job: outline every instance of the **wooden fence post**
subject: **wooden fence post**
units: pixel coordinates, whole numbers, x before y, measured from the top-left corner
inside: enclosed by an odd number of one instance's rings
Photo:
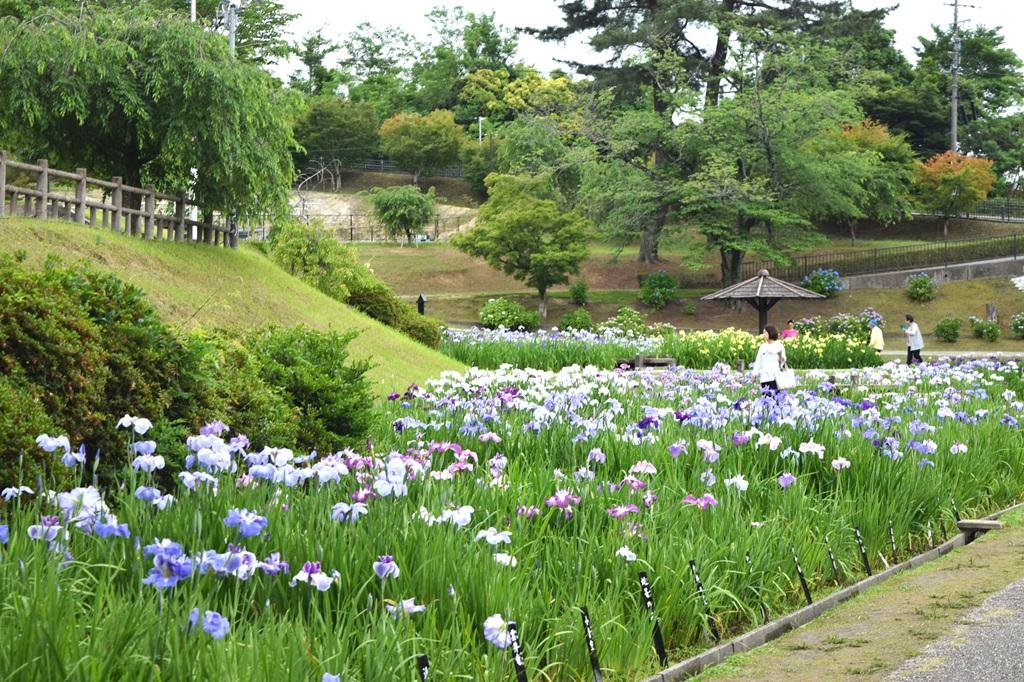
[[[148,185],[144,188],[146,192],[144,207],[145,214],[144,219],[144,238],[150,240],[154,238],[155,194],[155,190],[152,185]]]
[[[7,154],[5,150],[0,150],[0,218],[5,217],[6,191]]]
[[[37,178],[37,189],[40,193],[36,210],[36,218],[47,218],[49,210],[49,184],[48,159],[39,159],[36,164],[40,167]]]
[[[76,201],[75,222],[82,224],[85,222],[86,205],[86,184],[87,170],[84,168],[77,168],[75,173],[79,176],[76,182]]]
[[[115,232],[121,232],[122,227],[123,205],[123,200],[122,177],[116,176],[111,179],[115,186],[112,192],[113,214],[111,222],[111,229]]]
[[[185,202],[186,200],[184,192],[179,192],[177,196],[175,214],[174,235],[173,237],[174,241],[182,241],[184,236],[185,222]]]

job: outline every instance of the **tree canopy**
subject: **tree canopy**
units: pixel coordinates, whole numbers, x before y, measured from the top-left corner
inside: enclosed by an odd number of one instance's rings
[[[354,103],[335,96],[328,96],[312,100],[307,111],[296,123],[294,136],[303,149],[295,154],[297,168],[303,168],[311,159],[338,160],[344,163],[368,158],[376,151],[378,143],[378,128],[375,109],[368,103]]]
[[[971,211],[986,198],[996,180],[991,160],[967,156],[952,151],[948,151],[933,157],[926,162],[918,162],[914,176],[919,202],[922,208],[935,212],[943,217],[943,236],[948,239],[948,225],[951,217]]]
[[[12,18],[0,19],[0,43],[8,47],[0,56],[0,140],[25,158],[48,157],[55,166],[87,168],[96,175],[122,176],[127,184],[150,183],[166,193],[189,188],[204,211],[238,211],[242,217],[286,210],[293,171],[290,155],[294,102],[263,69],[232,58],[225,40],[174,14],[142,8],[84,12],[74,21],[51,14],[23,24]]]
[[[390,236],[405,235],[408,244],[412,244],[414,234],[423,232],[424,227],[436,214],[436,199],[433,186],[428,192],[424,193],[416,185],[403,185],[386,188],[374,188],[368,194],[375,218],[384,225]]]
[[[455,121],[452,112],[445,110],[438,110],[426,115],[411,113],[396,114],[382,124],[379,132],[381,149],[384,154],[413,175],[413,183],[418,183],[420,175],[426,170],[446,167],[457,162],[464,143],[463,129]]]
[[[539,313],[543,320],[547,314],[547,293],[552,286],[569,283],[569,276],[578,273],[580,265],[587,255],[585,221],[576,211],[566,209],[561,203],[559,195],[548,178],[491,174],[486,181],[490,199],[480,209],[475,227],[454,237],[451,244],[470,255],[482,258],[490,265],[536,289],[539,296]]]

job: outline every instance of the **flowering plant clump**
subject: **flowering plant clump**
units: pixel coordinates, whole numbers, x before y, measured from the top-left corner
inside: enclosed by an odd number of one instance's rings
[[[834,297],[846,288],[837,270],[824,268],[819,268],[809,273],[801,280],[800,285],[809,290],[820,294],[828,298]]]
[[[968,319],[974,337],[992,342],[997,341],[1001,335],[1001,330],[997,320],[984,320],[971,315]]]
[[[1024,338],[1024,312],[1013,315],[1011,319],[1009,326],[1010,331],[1018,338]]]
[[[858,314],[839,313],[828,318],[818,316],[796,320],[793,325],[803,334],[818,335],[836,334],[860,340],[866,340],[869,336],[872,321],[877,326],[884,329],[885,320],[883,315],[871,308],[866,308]]]
[[[933,300],[937,294],[937,288],[934,278],[925,273],[918,273],[908,277],[906,284],[906,291],[908,298],[913,301],[920,302],[927,302]]]
[[[674,278],[667,271],[656,271],[645,277],[641,285],[640,296],[641,301],[656,311],[660,310],[677,298],[678,287]]]
[[[941,320],[936,325],[934,331],[934,335],[941,340],[952,343],[956,341],[959,337],[963,322],[960,318],[950,316]]]
[[[106,679],[150,677],[154,666],[174,679],[246,679],[256,677],[372,680],[414,675],[411,661],[424,652],[437,678],[501,679],[508,675],[517,634],[523,663],[531,673],[557,662],[560,678],[583,678],[590,672],[585,656],[565,653],[580,644],[578,616],[564,604],[586,604],[594,623],[649,622],[635,598],[637,570],[645,570],[655,590],[693,580],[680,548],[701,563],[712,615],[733,632],[758,625],[761,605],[777,614],[801,607],[803,596],[793,581],[792,537],[808,582],[816,590],[832,590],[833,568],[820,548],[827,534],[837,555],[840,582],[851,583],[863,575],[853,529],[860,529],[872,565],[891,560],[890,522],[900,556],[924,549],[952,530],[951,497],[963,513],[983,515],[1009,503],[1024,485],[1024,383],[1018,362],[989,359],[868,367],[851,386],[835,371],[808,370],[796,390],[762,395],[757,380],[720,362],[705,369],[626,370],[568,366],[556,371],[506,367],[451,372],[379,403],[371,440],[329,452],[293,451],[294,443],[252,443],[222,424],[179,442],[148,432],[165,460],[165,470],[147,471],[126,461],[112,486],[60,488],[49,481],[14,481],[0,493],[0,627],[18,635],[0,640],[0,659],[26,679],[45,679],[101,649],[120,653],[103,660]],[[601,664],[633,680],[655,664],[631,627],[602,628]],[[672,340],[724,354],[750,337],[733,329],[707,341],[702,334],[675,335]],[[695,622],[695,600],[666,600],[657,604],[665,624]],[[52,430],[39,444],[54,472],[67,473],[61,460],[70,450]],[[702,644],[701,630],[674,627],[668,635],[683,648]],[[45,657],[23,644],[52,634]],[[832,343],[824,338],[797,347],[810,354]],[[122,432],[131,443],[140,442],[132,424]]]
[[[539,318],[537,313],[527,310],[519,303],[501,298],[489,300],[481,309],[479,315],[481,324],[488,329],[500,329],[533,331],[539,327]]]

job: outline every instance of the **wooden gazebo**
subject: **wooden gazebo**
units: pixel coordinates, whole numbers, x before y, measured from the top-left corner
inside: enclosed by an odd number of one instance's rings
[[[768,311],[781,299],[825,299],[823,295],[817,293],[772,277],[767,270],[761,270],[757,276],[738,283],[716,292],[703,296],[700,300],[744,300],[758,310],[758,331],[763,331],[768,321]]]

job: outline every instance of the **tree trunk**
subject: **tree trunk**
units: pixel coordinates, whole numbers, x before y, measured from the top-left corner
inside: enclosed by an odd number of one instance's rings
[[[659,254],[659,249],[660,237],[667,219],[669,208],[668,206],[664,206],[652,222],[648,224],[642,233],[637,257],[637,261],[643,263],[656,263],[661,261]]]
[[[719,28],[716,44],[715,51],[710,61],[707,82],[705,107],[710,108],[718,105],[721,95],[721,83],[728,54],[729,44],[731,36],[731,29],[725,26]],[[731,14],[735,11],[736,0],[723,0],[722,5],[723,10]]]
[[[407,245],[412,246],[413,244],[413,233],[411,230],[407,229],[405,230],[407,237]]]
[[[540,318],[542,322],[547,320],[547,308],[546,289],[538,289],[539,296],[538,313]]]
[[[856,244],[856,228],[855,221],[850,220],[849,223],[849,228],[851,240],[851,244],[854,245]]]
[[[419,186],[419,180],[421,173],[422,172],[418,169],[413,172],[412,184]]]
[[[948,227],[950,220],[950,216],[945,216],[943,222],[943,240],[948,242]]]
[[[741,267],[745,253],[740,250],[728,248],[720,248],[722,281],[723,287],[727,287],[740,281]]]

